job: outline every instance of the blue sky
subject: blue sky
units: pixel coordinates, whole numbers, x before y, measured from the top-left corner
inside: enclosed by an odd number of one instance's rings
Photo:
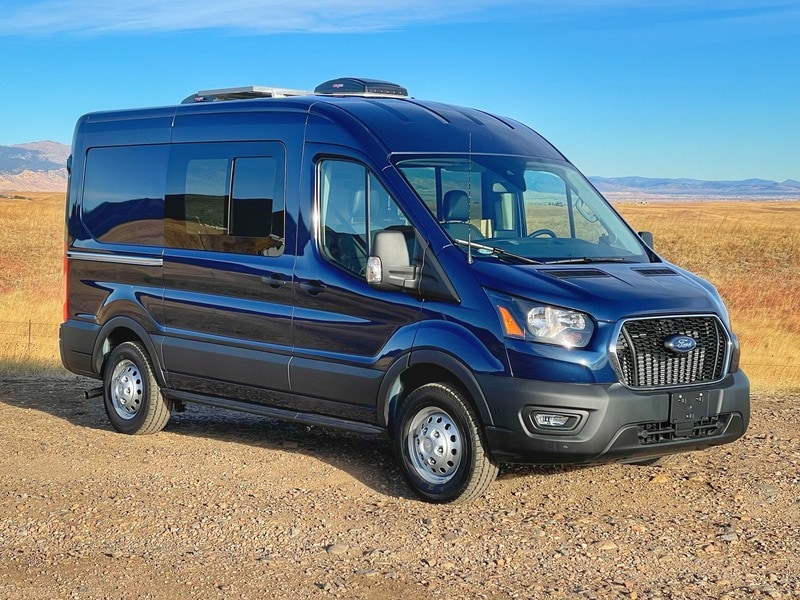
[[[0,0],[0,146],[48,139],[69,144],[74,121],[83,113],[106,109],[172,104],[199,89],[258,84],[307,89],[336,76],[360,76],[395,81],[407,87],[413,96],[476,107],[524,121],[549,139],[587,174],[605,176],[686,177],[704,179],[800,179],[800,0],[609,0],[594,2],[587,0],[226,0]]]

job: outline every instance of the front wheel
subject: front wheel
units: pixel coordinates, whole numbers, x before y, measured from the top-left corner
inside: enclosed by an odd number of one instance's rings
[[[117,431],[128,434],[149,434],[158,432],[165,426],[170,417],[171,403],[161,394],[150,359],[142,345],[137,342],[124,342],[116,347],[108,356],[104,370],[104,402],[106,413],[112,425]]]
[[[415,492],[429,501],[439,503],[463,503],[482,495],[497,476],[498,469],[496,464],[487,453],[477,417],[460,391],[445,383],[435,383],[421,386],[409,395],[400,407],[393,441],[396,454],[406,480]]]

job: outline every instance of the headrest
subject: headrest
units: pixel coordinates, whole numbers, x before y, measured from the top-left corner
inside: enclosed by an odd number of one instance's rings
[[[443,204],[444,221],[449,222],[455,221],[458,222],[467,222],[469,219],[469,199],[465,191],[459,190],[450,190],[444,195]]]

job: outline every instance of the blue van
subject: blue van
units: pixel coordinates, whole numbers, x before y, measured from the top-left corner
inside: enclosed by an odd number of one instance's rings
[[[612,461],[649,464],[667,455],[728,443],[743,435],[749,423],[749,381],[739,369],[739,347],[721,299],[710,283],[663,260],[653,250],[652,235],[634,232],[576,168],[548,142],[522,123],[478,110],[414,99],[400,85],[345,77],[324,83],[313,92],[257,87],[199,92],[176,106],[86,114],[78,121],[73,141],[66,213],[66,303],[60,338],[62,363],[72,372],[103,381],[86,395],[102,395],[111,426],[126,434],[147,434],[162,430],[173,411],[198,403],[365,434],[388,434],[406,480],[416,493],[431,502],[463,502],[483,493],[496,476],[499,463],[586,464]]]

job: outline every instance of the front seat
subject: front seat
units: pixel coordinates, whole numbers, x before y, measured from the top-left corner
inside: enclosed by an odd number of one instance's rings
[[[485,237],[476,226],[469,223],[469,198],[466,192],[459,190],[450,190],[444,195],[443,202],[443,213],[444,219],[442,225],[446,233],[454,240],[484,239]]]

